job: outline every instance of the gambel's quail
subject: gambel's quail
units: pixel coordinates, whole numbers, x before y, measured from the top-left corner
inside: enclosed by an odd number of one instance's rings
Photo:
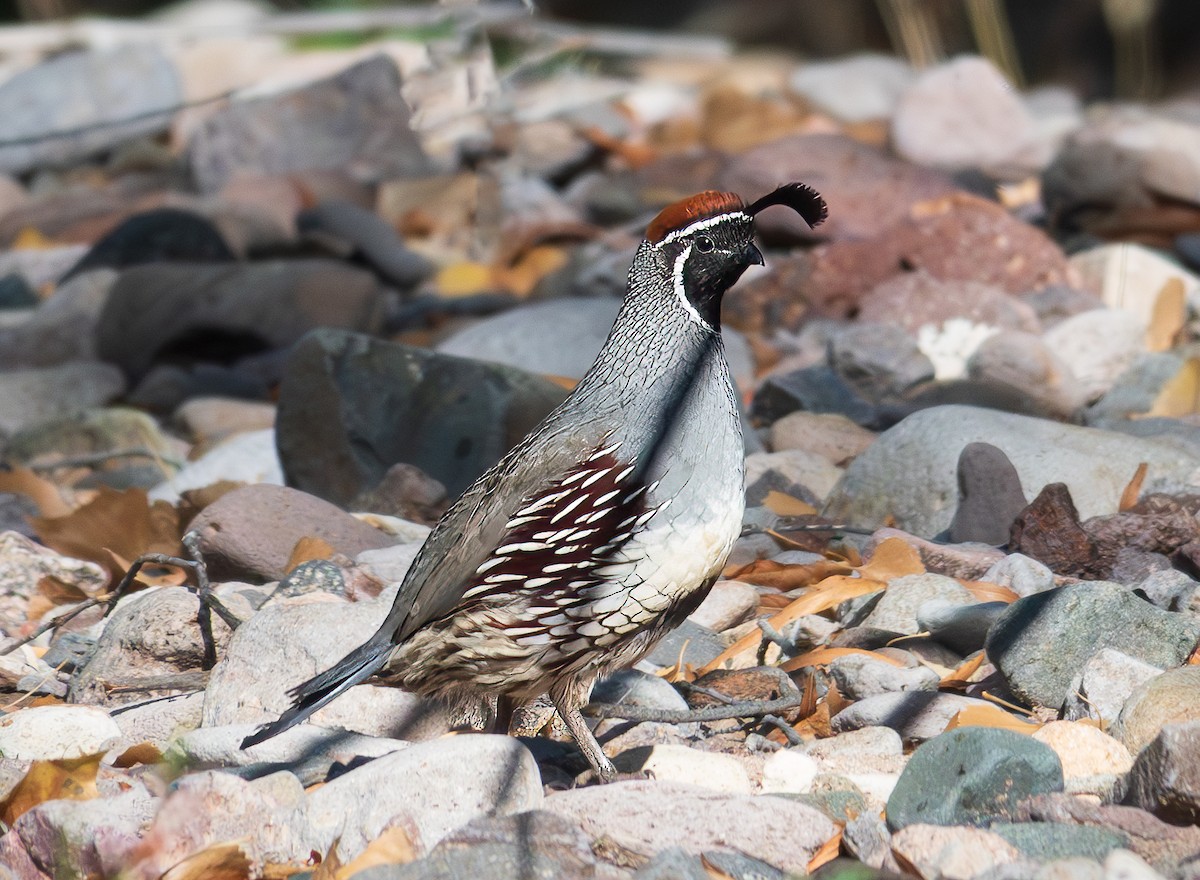
[[[812,227],[824,220],[826,206],[816,191],[793,182],[746,206],[736,194],[708,191],[666,207],[653,221],[632,262],[625,301],[601,352],[573,393],[450,508],[423,544],[380,630],[336,665],[293,689],[294,707],[244,741],[244,748],[282,732],[367,678],[456,704],[493,696],[519,703],[547,694],[599,778],[610,781],[616,773],[580,714],[596,678],[636,662],[702,603],[741,530],[743,507],[743,442],[738,406],[719,331],[721,298],[749,265],[764,262],[753,240],[754,215],[773,204],[791,207]]]

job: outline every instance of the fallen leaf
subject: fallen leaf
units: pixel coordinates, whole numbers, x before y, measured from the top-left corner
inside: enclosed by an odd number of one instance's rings
[[[834,575],[823,580],[770,618],[771,625],[778,629],[803,616],[817,613],[835,607],[845,601],[885,589],[887,584],[875,580],[838,575]],[[726,663],[749,651],[755,650],[763,638],[760,630],[744,636],[698,671],[702,674],[720,668]]]
[[[955,690],[962,690],[969,684],[971,676],[975,674],[984,662],[985,656],[984,651],[979,651],[973,658],[969,658],[941,679],[938,687]]]
[[[65,555],[98,563],[115,575],[119,566],[114,560],[114,556],[127,563],[145,553],[179,554],[180,548],[180,526],[173,506],[161,501],[150,504],[143,489],[117,490],[102,486],[93,500],[66,516],[33,518],[32,523],[42,543]]]
[[[9,246],[10,250],[43,250],[58,247],[59,243],[47,236],[35,227],[27,226],[20,229]]]
[[[511,267],[501,269],[496,272],[496,279],[500,286],[522,299],[528,297],[543,278],[566,265],[569,259],[567,249],[552,245],[537,245],[524,252]]]
[[[1122,513],[1137,505],[1148,469],[1148,462],[1141,462],[1129,482],[1124,489],[1119,500],[1118,509]]]
[[[480,263],[464,262],[445,267],[436,274],[434,281],[436,287],[441,296],[449,298],[462,297],[495,290],[496,286],[491,267]]]
[[[1145,416],[1150,417],[1179,417],[1197,412],[1200,401],[1200,361],[1194,358],[1189,358],[1178,372],[1164,384]]]
[[[962,727],[977,726],[1005,729],[1025,734],[1032,734],[1042,727],[1041,724],[1026,722],[996,706],[970,706],[959,711],[951,719],[945,729],[947,731]]]
[[[917,550],[898,537],[889,537],[879,544],[868,561],[857,569],[862,577],[885,581],[901,576],[925,573],[926,569]]]
[[[358,856],[337,871],[335,880],[347,880],[359,872],[371,867],[386,865],[401,865],[414,861],[418,856],[411,837],[403,827],[394,826],[384,830],[380,835],[374,838]]]
[[[769,560],[759,560],[724,572],[724,578],[778,589],[782,592],[813,585],[832,575],[844,575],[853,572],[853,567],[845,562],[826,559],[812,563],[795,565],[789,565]]]
[[[986,581],[969,581],[960,579],[959,583],[975,597],[979,602],[1004,602],[1010,604],[1020,598],[1019,594],[1009,588]]]
[[[57,486],[51,482],[37,475],[34,471],[24,468],[14,468],[10,470],[0,470],[0,492],[24,495],[32,500],[43,517],[64,517],[72,511],[72,507],[65,502]]]
[[[11,828],[16,819],[33,807],[50,800],[87,800],[97,797],[96,777],[102,755],[98,754],[71,760],[53,761],[34,761],[29,770],[0,806],[0,821]]]
[[[311,880],[338,880],[338,875],[342,866],[337,853],[337,848],[340,842],[340,836],[334,839],[324,856],[317,865],[312,874]]]
[[[650,163],[658,156],[658,152],[651,146],[644,144],[631,143],[627,139],[611,135],[597,126],[586,126],[579,131],[582,135],[600,149],[618,155],[634,170]]]
[[[1176,276],[1168,279],[1159,292],[1153,304],[1145,336],[1145,348],[1151,352],[1164,352],[1171,349],[1185,324],[1187,315],[1186,292],[1183,280]]]
[[[138,765],[153,765],[159,763],[162,759],[163,755],[160,749],[151,742],[145,741],[126,748],[113,762],[113,766],[119,768],[129,768]]]
[[[161,880],[249,880],[252,876],[252,864],[239,843],[220,843],[209,847],[184,859],[168,870],[162,875]]]
[[[770,490],[761,503],[778,516],[800,516],[813,515],[818,513],[816,508],[802,500],[777,490]]]
[[[327,542],[317,536],[305,536],[298,540],[292,550],[285,567],[285,571],[291,571],[297,566],[305,562],[331,558],[337,551]]]
[[[48,612],[60,605],[71,604],[87,600],[90,596],[77,586],[62,581],[51,576],[43,576],[38,582],[35,595],[31,596],[25,612],[28,621],[38,621]]]
[[[825,666],[840,657],[858,655],[866,656],[889,664],[899,668],[904,668],[904,663],[893,657],[874,651],[864,649],[835,647],[825,647],[806,652],[783,663],[780,668],[789,673],[806,667]]]
[[[810,874],[822,866],[837,858],[840,853],[843,834],[843,827],[839,825],[835,834],[820,847],[816,851],[806,866],[806,870]]]

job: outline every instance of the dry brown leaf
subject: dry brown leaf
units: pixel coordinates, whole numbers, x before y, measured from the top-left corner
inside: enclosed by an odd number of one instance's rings
[[[496,286],[492,268],[484,264],[475,262],[463,262],[447,266],[439,271],[434,278],[434,283],[440,295],[447,298],[462,297],[495,290]]]
[[[813,515],[818,513],[817,509],[803,500],[777,490],[770,490],[761,503],[778,516],[800,516]]]
[[[630,143],[628,139],[611,135],[598,126],[586,126],[581,129],[579,133],[601,150],[620,156],[634,170],[650,163],[658,156],[658,152],[652,147],[644,144]]]
[[[1187,312],[1185,284],[1181,278],[1174,276],[1167,280],[1159,292],[1153,305],[1145,336],[1145,345],[1149,352],[1165,352],[1172,348],[1180,332],[1185,325]]]
[[[418,855],[410,835],[401,827],[396,826],[386,829],[377,837],[355,858],[337,871],[335,880],[347,880],[357,873],[371,867],[386,865],[401,865],[414,861]]]
[[[160,749],[151,742],[145,741],[126,748],[113,762],[113,766],[119,768],[129,768],[138,765],[153,765],[162,760],[163,755]]]
[[[939,683],[939,688],[958,690],[964,689],[969,682],[971,676],[975,674],[982,665],[985,659],[984,651],[979,651],[973,658],[969,658],[941,679]]]
[[[1172,379],[1165,383],[1146,414],[1146,417],[1179,417],[1197,412],[1200,404],[1200,361],[1190,357]]]
[[[806,866],[806,870],[810,874],[822,866],[837,858],[840,853],[843,834],[843,827],[838,825],[835,835],[818,848]]]
[[[327,541],[315,536],[305,536],[298,540],[292,550],[285,567],[285,571],[292,571],[295,567],[308,561],[329,559],[337,552]]]
[[[71,512],[72,508],[63,498],[59,489],[55,484],[39,476],[31,470],[23,468],[15,468],[11,470],[0,470],[0,492],[24,495],[32,500],[43,517],[56,517],[65,516]]]
[[[161,880],[249,880],[252,876],[252,863],[238,843],[221,843],[209,847],[184,859],[163,874]]]
[[[825,579],[770,618],[771,625],[778,629],[803,616],[827,610],[850,599],[885,589],[886,584],[870,579],[836,575]],[[698,671],[702,674],[720,668],[727,662],[745,653],[756,649],[762,638],[761,632],[752,632],[740,639]]]
[[[926,569],[917,550],[898,537],[889,537],[879,544],[869,560],[857,569],[862,577],[883,581],[902,576],[925,573]]]
[[[36,592],[30,599],[26,608],[26,619],[30,621],[38,621],[49,611],[61,605],[76,603],[87,600],[90,596],[77,586],[69,584],[51,576],[44,576],[38,581]]]
[[[874,651],[855,648],[826,647],[812,650],[791,659],[780,666],[784,671],[791,672],[807,667],[827,665],[839,657],[857,655],[864,655],[900,668],[904,667],[904,663],[893,657]]]
[[[1019,594],[1004,586],[984,581],[970,581],[959,579],[960,584],[974,596],[979,602],[1000,602],[1011,603],[1020,598]]]
[[[340,836],[333,840],[328,850],[313,871],[311,880],[337,880],[339,872],[342,866],[337,853],[337,848],[340,842]]]
[[[1118,510],[1122,512],[1127,511],[1137,505],[1148,469],[1148,462],[1141,462],[1129,482],[1124,489],[1119,501]]]
[[[725,571],[724,576],[728,579],[778,589],[782,592],[813,585],[832,575],[844,575],[853,572],[853,567],[843,562],[828,559],[812,563],[799,565],[789,565],[769,560],[760,560]]]
[[[1024,721],[996,706],[971,706],[958,711],[946,726],[946,731],[962,727],[975,726],[1005,729],[1025,734],[1033,734],[1043,725]]]
[[[567,264],[569,257],[566,248],[552,245],[537,245],[524,252],[511,267],[503,268],[496,271],[495,280],[500,286],[522,299],[528,297],[543,278]]]
[[[40,230],[32,226],[26,226],[21,228],[9,246],[13,250],[44,250],[59,247],[60,243],[49,237]]]
[[[26,811],[46,801],[63,799],[72,800],[87,800],[97,797],[96,777],[102,755],[98,754],[71,760],[33,762],[29,770],[0,806],[0,820],[9,828]]]
[[[1186,665],[1200,665],[1200,647],[1199,645],[1189,658]]]
[[[177,515],[172,506],[160,501],[151,506],[143,489],[130,489],[122,491],[102,486],[93,500],[67,516],[34,518],[33,525],[42,543],[65,555],[98,563],[115,575],[117,566],[113,556],[128,562],[147,552],[178,555],[180,548],[180,530]]]

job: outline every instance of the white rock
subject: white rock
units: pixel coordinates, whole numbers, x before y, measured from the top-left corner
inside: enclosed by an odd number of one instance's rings
[[[691,784],[707,789],[735,794],[751,794],[752,787],[745,769],[737,759],[725,754],[704,751],[677,744],[654,745],[643,762],[637,768],[657,781]]]
[[[481,815],[504,815],[540,808],[543,800],[540,772],[530,752],[514,738],[494,735],[463,735],[431,741],[376,759],[325,784],[309,795],[303,814],[314,849],[323,853],[335,842],[343,863],[355,857],[398,816],[410,816],[420,833],[420,844],[427,850],[452,831]]]
[[[265,483],[283,486],[284,477],[276,449],[274,429],[239,434],[220,444],[195,461],[189,463],[170,479],[153,488],[149,494],[150,500],[178,501],[182,492],[211,485],[224,480],[245,483]]]
[[[0,373],[0,434],[11,434],[22,428],[59,416],[105,404],[125,390],[125,378],[118,368],[106,363],[77,361],[50,367],[13,370]]]
[[[776,470],[787,479],[808,489],[820,499],[824,499],[837,483],[844,471],[821,455],[800,449],[789,449],[771,453],[764,452],[754,453],[746,457],[745,468],[746,487],[750,487],[769,470]]]
[[[778,793],[806,793],[810,791],[814,779],[821,769],[815,760],[796,748],[788,748],[776,752],[767,757],[763,767],[762,790],[763,794]]]
[[[1146,247],[1132,243],[1119,243],[1099,246],[1071,256],[1069,262],[1080,274],[1086,288],[1098,292],[1107,306],[1113,309],[1122,309],[1131,313],[1144,325],[1149,325],[1155,304],[1164,285],[1174,278],[1182,283],[1187,301],[1195,303],[1200,294],[1200,279],[1177,263]]]
[[[989,869],[1016,861],[1021,857],[1019,851],[997,834],[982,829],[955,826],[947,827],[919,824],[913,824],[902,829],[892,836],[892,851],[915,867],[921,876],[930,880],[969,880]]]
[[[1133,763],[1133,756],[1124,745],[1092,724],[1079,721],[1053,721],[1034,732],[1033,738],[1049,746],[1059,756],[1063,769],[1065,790],[1071,793],[1091,793],[1105,795],[1113,790],[1118,777],[1128,773]]]
[[[121,737],[121,729],[105,710],[87,706],[62,705],[25,708],[0,717],[0,757],[19,760],[67,760],[103,753]]]
[[[1146,323],[1128,310],[1098,309],[1073,315],[1054,325],[1043,335],[1043,341],[1071,368],[1088,398],[1094,399],[1110,389],[1117,380],[1145,350]]]
[[[1164,876],[1154,869],[1135,853],[1125,849],[1115,849],[1108,854],[1104,861],[1104,880],[1167,880]]]
[[[852,123],[891,118],[899,99],[914,77],[913,68],[893,55],[862,54],[841,59],[804,64],[791,75],[790,85],[792,89],[824,112],[840,120]]]
[[[123,706],[112,716],[120,729],[122,735],[119,747],[149,742],[161,747],[177,736],[200,727],[204,695],[200,693],[189,693]]]

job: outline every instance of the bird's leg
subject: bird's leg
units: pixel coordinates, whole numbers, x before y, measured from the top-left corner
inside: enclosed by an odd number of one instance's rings
[[[512,698],[501,694],[497,698],[491,726],[491,732],[507,735],[510,731],[513,715],[517,707],[516,703]]]
[[[579,709],[572,706],[564,699],[555,699],[555,705],[560,716],[580,749],[602,783],[614,782],[617,776],[616,768],[604,753],[599,743],[587,725]]]

